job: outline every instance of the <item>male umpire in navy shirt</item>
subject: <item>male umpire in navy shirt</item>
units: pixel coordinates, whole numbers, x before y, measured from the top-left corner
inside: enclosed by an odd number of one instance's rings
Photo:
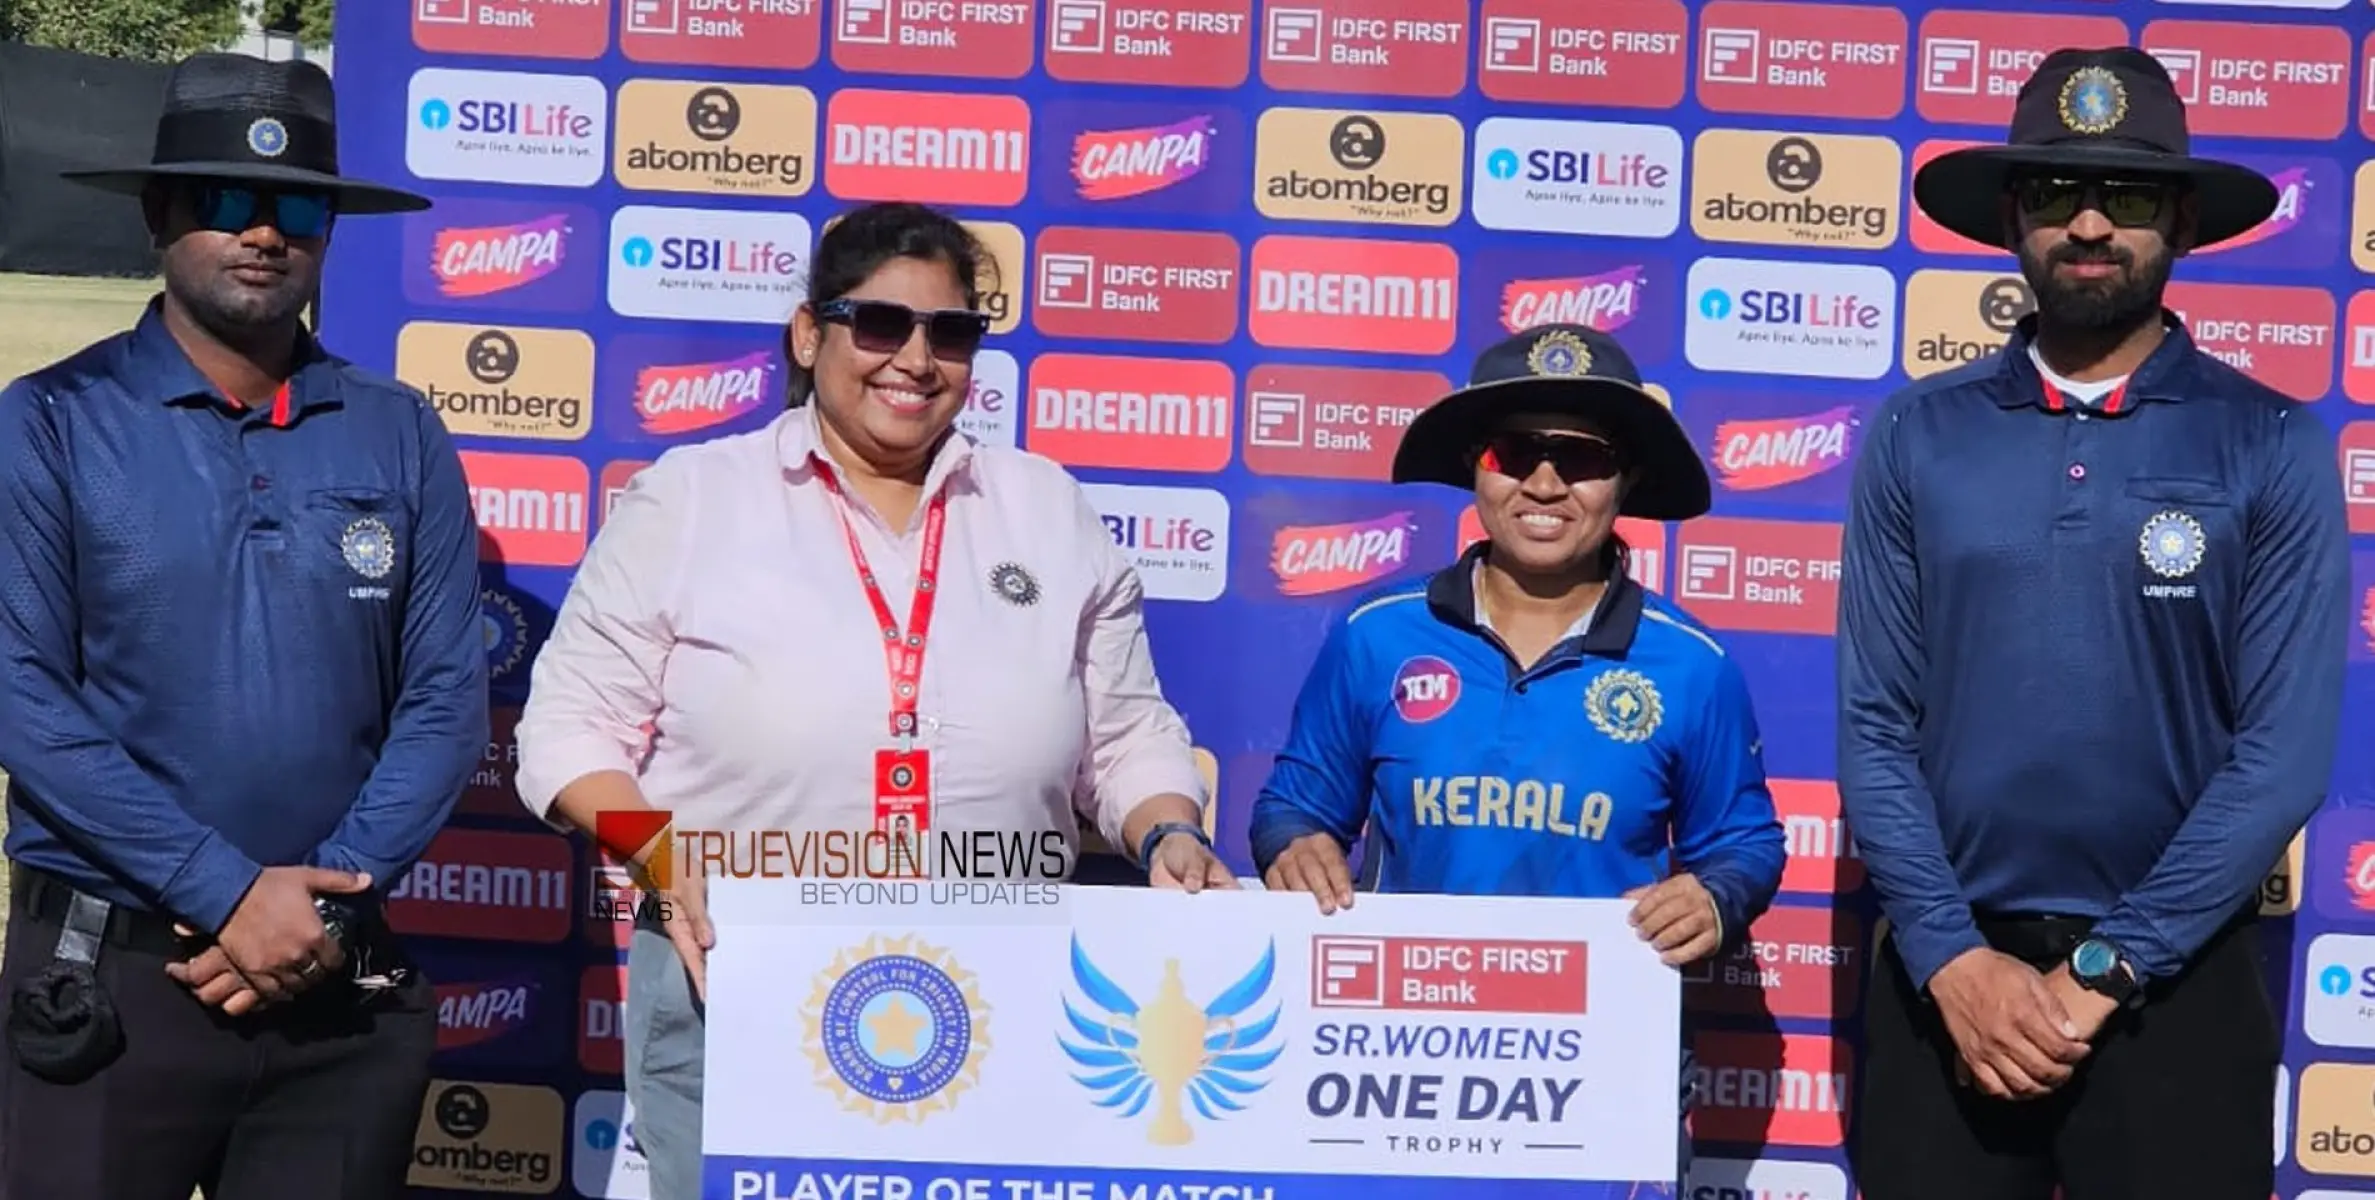
[[[2334,437],[2316,414],[2200,351],[2160,302],[2176,257],[2245,232],[2273,212],[2275,188],[2247,169],[2189,156],[2183,103],[2153,57],[2128,48],[2050,54],[2018,95],[2008,144],[1941,156],[1916,177],[1915,201],[1946,229],[2015,251],[2038,305],[2001,353],[1901,391],[1877,416],[1856,467],[1839,618],[1841,799],[1889,922],[1866,1012],[1867,1058],[1853,1155],[1869,1200],[2046,1200],[2058,1184],[2067,1200],[2257,1200],[2272,1194],[2272,1094],[2280,1044],[2252,923],[2258,884],[2324,795],[2335,750],[2348,626],[2346,527]]]
[[[15,863],[0,994],[7,1006],[7,1062],[0,1070],[0,1193],[12,1200],[185,1200],[201,1184],[215,1200],[400,1197],[437,1033],[432,996],[377,919],[377,892],[416,860],[455,804],[488,736],[474,528],[458,459],[436,415],[414,391],[327,354],[302,328],[335,216],[423,209],[426,200],[337,176],[331,81],[314,65],[205,54],[175,68],[149,165],[77,177],[140,198],[163,255],[164,290],[135,328],[10,385],[0,399],[0,761],[9,774],[7,854]]]

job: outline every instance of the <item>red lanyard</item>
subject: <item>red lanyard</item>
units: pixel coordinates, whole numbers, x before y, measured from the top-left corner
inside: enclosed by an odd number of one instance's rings
[[[937,493],[927,507],[923,543],[909,616],[903,634],[871,568],[846,509],[847,499],[831,468],[820,460],[815,464],[819,477],[840,502],[835,505],[854,565],[882,632],[891,693],[890,733],[906,748],[916,732],[919,690],[929,629],[934,609],[946,511],[946,492]]]

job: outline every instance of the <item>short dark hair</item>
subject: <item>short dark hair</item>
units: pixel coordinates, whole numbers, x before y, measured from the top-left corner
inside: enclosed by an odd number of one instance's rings
[[[954,272],[964,292],[967,307],[978,308],[981,301],[980,281],[985,267],[994,282],[1000,267],[982,244],[959,220],[929,206],[904,201],[868,204],[844,214],[826,230],[811,261],[805,302],[813,306],[838,299],[862,284],[888,262],[902,257],[944,263]],[[787,407],[797,407],[813,394],[813,381],[796,360],[787,359]]]

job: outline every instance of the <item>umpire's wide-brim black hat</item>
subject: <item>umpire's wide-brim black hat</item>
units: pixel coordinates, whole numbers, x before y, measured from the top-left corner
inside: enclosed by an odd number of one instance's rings
[[[1405,430],[1392,464],[1392,482],[1432,482],[1472,491],[1477,454],[1501,421],[1518,414],[1568,415],[1588,422],[1605,434],[1635,477],[1621,502],[1620,515],[1665,521],[1689,520],[1708,511],[1712,498],[1710,478],[1687,433],[1667,406],[1647,391],[1629,355],[1606,333],[1579,325],[1549,325],[1530,329],[1490,346],[1477,357],[1468,384],[1425,409]]]
[[[2119,47],[2098,50],[2062,49],[2048,55],[2018,93],[2006,145],[1961,149],[1928,162],[1915,176],[1914,203],[1942,227],[1989,246],[2008,246],[2001,200],[2013,179],[2038,172],[2183,179],[2197,200],[2196,248],[2226,241],[2253,228],[2273,213],[2280,199],[2272,181],[2245,166],[2192,155],[2185,108],[2164,65],[2143,50]]]
[[[149,163],[61,173],[64,178],[111,192],[138,196],[150,181],[162,177],[200,178],[281,188],[317,190],[332,194],[339,214],[362,215],[416,211],[432,206],[427,197],[339,174],[334,96],[330,78],[318,65],[304,61],[274,62],[238,54],[205,52],[176,64],[168,79]]]

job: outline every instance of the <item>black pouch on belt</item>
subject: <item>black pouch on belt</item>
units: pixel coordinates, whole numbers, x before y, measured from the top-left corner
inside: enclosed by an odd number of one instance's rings
[[[19,983],[10,997],[5,1033],[13,1055],[29,1072],[54,1084],[75,1084],[91,1078],[121,1055],[125,1043],[118,1012],[94,972],[112,909],[109,902],[77,892],[69,905],[52,962],[31,979]]]

